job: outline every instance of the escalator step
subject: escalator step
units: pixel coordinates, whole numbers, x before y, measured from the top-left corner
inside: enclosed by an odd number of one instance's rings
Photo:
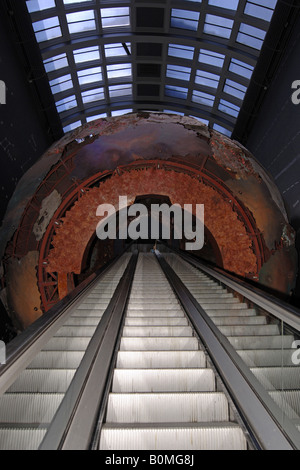
[[[189,426],[185,427],[180,425],[172,427],[163,426],[159,427],[140,427],[137,425],[118,427],[118,428],[105,424],[102,430],[100,445],[100,450],[137,450],[141,449],[156,450],[214,450],[247,450],[247,444],[242,430],[236,425],[229,423],[217,423],[214,425],[200,425],[192,427]]]
[[[64,396],[64,394],[58,394],[54,393],[50,394],[32,393],[24,393],[20,394],[16,393],[7,393],[0,397],[0,421],[3,423],[14,423],[39,424],[50,423],[54,415]]]
[[[210,369],[199,369],[194,370],[188,369],[115,369],[114,373],[112,391],[113,393],[160,392],[205,392],[216,391],[214,372]]]
[[[138,393],[130,394],[124,393],[120,394],[114,393],[109,394],[106,423],[142,423],[201,422],[228,421],[229,417],[229,409],[227,399],[223,393],[215,392],[209,393]]]
[[[128,337],[121,339],[120,347],[120,351],[140,351],[144,350],[149,351],[153,350],[154,351],[183,350],[198,350],[198,340],[194,337],[156,337],[146,337],[134,338]]]
[[[163,369],[168,368],[202,368],[206,366],[206,358],[204,352],[198,350],[190,351],[176,351],[172,350],[170,351],[138,351],[138,353],[133,351],[119,351],[116,366],[118,368],[130,369],[135,368],[159,368]]]

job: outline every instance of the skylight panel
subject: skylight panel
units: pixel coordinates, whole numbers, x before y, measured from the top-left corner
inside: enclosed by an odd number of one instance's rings
[[[217,89],[219,84],[220,78],[219,76],[202,70],[197,70],[196,72],[195,83],[212,88]]]
[[[79,49],[73,51],[74,59],[74,60],[76,64],[93,61],[101,59],[100,58],[100,54],[99,47],[97,46],[93,46],[91,47]]]
[[[131,53],[131,44],[127,42],[124,46],[122,43],[115,43],[111,44],[107,44],[103,47],[105,47],[105,55],[107,58],[114,57],[129,56],[128,52]]]
[[[50,81],[50,84],[53,95],[54,94],[73,88],[73,84],[70,73],[66,75],[62,76]]]
[[[236,10],[238,6],[239,2],[239,0],[209,0],[208,3],[210,5],[220,7],[226,9],[232,10]]]
[[[260,50],[262,46],[263,42],[265,38],[266,32],[258,28],[249,25],[244,23],[240,24],[240,29],[237,38],[237,42],[244,44],[247,46]]]
[[[250,16],[264,20],[270,22],[273,15],[274,9],[276,5],[276,2],[271,0],[266,2],[266,1],[255,0],[253,1],[247,1],[245,8],[244,13]]]
[[[51,17],[53,18],[49,18],[39,21],[33,23],[33,27],[37,41],[41,42],[53,39],[62,36],[61,27],[60,29],[59,21],[58,17]]]
[[[47,73],[63,68],[68,66],[68,61],[67,56],[65,53],[50,58],[43,61],[45,69]]]
[[[82,125],[82,124],[81,120],[79,120],[75,122],[68,125],[64,127],[63,128],[64,132],[66,133],[75,129]]]
[[[166,74],[168,78],[172,78],[176,79],[189,81],[191,72],[191,68],[189,67],[180,66],[176,65],[167,65],[167,72]]]
[[[187,10],[176,9],[172,9],[171,18],[171,27],[172,27],[197,31],[200,15],[200,13],[198,12]]]
[[[168,96],[176,98],[185,99],[187,98],[188,90],[187,88],[180,87],[176,86],[166,85],[165,88],[165,92],[166,96]]]
[[[207,120],[203,118],[196,116],[190,116],[196,119],[207,126],[209,126],[209,120]]]
[[[207,50],[203,49],[200,49],[199,58],[199,62],[215,66],[219,68],[222,68],[224,64],[225,56],[226,55]]]
[[[90,90],[83,92],[82,93],[82,100],[84,104],[96,101],[104,100],[105,99],[104,88],[99,88],[91,90]]]
[[[118,7],[116,8],[105,8],[101,9],[101,13],[102,25],[103,28],[113,27],[128,26],[130,25],[129,8],[130,7]]]
[[[51,8],[55,8],[55,0],[30,0],[26,1],[27,8],[29,13],[31,13],[39,11],[46,10]]]
[[[204,28],[204,32],[207,34],[213,35],[229,39],[231,35],[232,29],[234,22],[233,20],[219,16],[208,14],[207,13]]]
[[[243,100],[244,99],[247,88],[239,83],[236,82],[231,80],[227,79],[225,83],[224,90],[224,92],[237,98],[241,100]]]
[[[240,107],[237,106],[232,103],[222,99],[220,101],[219,107],[218,109],[223,112],[227,114],[236,118],[237,118],[240,110]]]
[[[194,55],[194,47],[181,45],[171,44],[170,43],[168,50],[168,55],[174,57],[187,59],[192,60]]]
[[[101,118],[105,118],[107,117],[107,113],[104,113],[100,114],[87,117],[86,118],[87,123],[88,123]]]
[[[164,110],[163,112],[165,113],[178,115],[183,116],[184,116],[184,113],[182,112],[180,112],[172,110]]]
[[[93,67],[95,68],[91,68],[79,71],[77,73],[80,85],[84,85],[98,81],[102,81],[102,74],[101,67]]]
[[[93,10],[86,10],[88,11],[83,11],[72,13],[66,14],[70,34],[79,33],[96,29],[95,14]]]
[[[63,3],[67,5],[70,4],[86,3],[93,1],[91,0],[63,0]]]
[[[56,102],[56,107],[58,112],[61,113],[68,110],[73,108],[77,106],[77,101],[75,95],[73,95]]]
[[[121,110],[115,110],[111,111],[111,115],[112,117],[117,116],[119,116],[132,112],[132,109],[123,109]]]
[[[107,65],[107,73],[108,79],[119,78],[127,77],[131,77],[132,73],[132,67],[130,63],[124,63],[126,64],[121,63],[123,64],[117,64]]]
[[[230,65],[229,67],[229,71],[246,78],[250,79],[252,75],[254,68],[254,67],[246,63],[240,61],[236,59],[231,59]]]
[[[211,107],[214,105],[215,97],[215,96],[202,92],[203,91],[194,90],[193,93],[192,97],[192,101],[206,106]]]
[[[132,85],[130,84],[122,84],[118,85],[112,85],[107,88],[109,88],[109,92],[110,98],[112,98],[124,96],[130,96],[132,93]]]
[[[225,128],[215,123],[213,127],[213,129],[214,129],[219,132],[230,138],[232,134],[232,132]]]

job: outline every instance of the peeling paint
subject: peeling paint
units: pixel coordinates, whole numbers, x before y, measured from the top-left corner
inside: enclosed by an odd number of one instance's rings
[[[47,227],[51,220],[54,214],[62,202],[62,198],[58,191],[54,190],[48,197],[44,199],[38,218],[33,228],[33,232],[37,241],[41,240],[45,232]]]

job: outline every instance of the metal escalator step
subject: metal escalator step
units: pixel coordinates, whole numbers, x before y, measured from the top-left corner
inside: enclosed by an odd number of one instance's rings
[[[133,309],[137,307],[148,305],[149,305],[150,310],[154,306],[168,309],[173,306],[173,307],[178,305],[179,304],[176,298],[164,298],[162,299],[156,295],[155,298],[149,299],[142,298],[138,299],[130,298],[130,308]]]
[[[45,369],[72,369],[78,367],[83,357],[84,353],[83,351],[40,351],[30,364],[29,363],[28,369],[34,368]]]
[[[277,335],[280,333],[278,325],[248,325],[226,326],[219,326],[219,330],[226,336],[252,336],[250,335],[258,336]]]
[[[185,283],[186,286],[194,296],[196,294],[202,294],[200,293],[206,294],[215,295],[219,293],[227,293],[226,289],[222,288],[224,287],[218,286],[204,287],[200,285],[198,286],[192,286],[188,283]]]
[[[52,337],[48,342],[43,348],[43,351],[85,351],[91,339],[90,337]]]
[[[283,336],[277,335],[272,336],[244,336],[228,337],[228,339],[233,346],[237,349],[274,349],[283,347],[284,348],[290,348],[294,340],[294,337],[290,335]]]
[[[93,292],[86,297],[87,299],[102,300],[106,302],[109,302],[112,296],[112,294],[102,293],[95,293]]]
[[[183,317],[171,317],[163,318],[165,317],[160,318],[154,317],[156,318],[150,317],[127,317],[125,321],[125,325],[128,326],[180,326],[184,326],[188,325],[188,321],[187,318]]]
[[[3,423],[12,423],[41,424],[50,423],[54,415],[64,396],[64,394],[46,394],[32,393],[26,394],[10,393],[6,393],[0,397],[0,421]]]
[[[102,430],[100,442],[100,450],[167,450],[214,450],[247,450],[247,442],[241,429],[236,425],[229,423],[217,423],[209,425],[209,424],[185,427],[181,425],[170,427],[166,425],[158,427],[142,427],[137,425],[117,427],[105,424]]]
[[[219,302],[212,303],[202,302],[201,305],[203,309],[208,310],[219,310],[217,309],[223,310],[224,308],[232,310],[236,309],[239,310],[247,309],[248,307],[249,306],[245,303],[239,303],[241,302],[226,304],[222,303],[224,302],[219,303]]]
[[[235,316],[243,316],[241,317],[250,316],[256,316],[257,314],[256,310],[254,309],[236,309],[228,308],[226,305],[226,308],[220,309],[212,309],[214,308],[205,309],[207,314],[211,317],[215,317],[220,316],[218,317]],[[203,307],[202,303],[201,306]]]
[[[4,428],[0,430],[0,450],[37,450],[45,435],[47,431],[46,427],[45,429],[35,428],[24,428],[20,429],[14,428]]]
[[[233,299],[233,294],[220,292],[221,293],[195,293],[193,294],[195,298],[200,299],[205,301],[212,300],[216,301],[217,300],[223,301],[223,299],[227,299],[228,300]]]
[[[96,311],[100,311],[100,309],[103,313],[105,311],[108,305],[108,303],[103,305],[98,304],[92,305],[94,304],[84,303],[77,307],[77,311],[83,311],[81,310],[92,312],[93,310]]]
[[[108,400],[106,423],[134,423],[199,422],[228,421],[229,417],[227,400],[224,394],[219,392],[214,392],[206,393],[136,393],[132,394],[122,393],[122,394],[110,393]]]
[[[85,298],[83,302],[78,308],[83,308],[81,307],[87,308],[91,307],[106,308],[109,302],[109,300],[103,300],[91,299]]]
[[[250,367],[269,367],[293,365],[292,360],[292,355],[295,349],[281,349],[281,347],[277,349],[259,349],[253,350],[249,349],[241,350],[236,350],[245,363]]]
[[[115,369],[113,378],[112,393],[161,392],[212,392],[216,391],[215,380],[215,376],[212,369],[202,369]]]
[[[67,370],[61,369],[52,370],[42,369],[30,369],[26,370],[23,370],[16,380],[8,390],[8,393],[57,393],[65,393],[67,390],[75,373],[74,369]]]
[[[227,326],[248,325],[266,325],[267,320],[265,316],[260,316],[256,315],[258,316],[237,316],[221,317],[223,316],[217,317],[211,317],[212,321],[218,326]]]
[[[180,277],[183,283],[188,283],[192,286],[198,286],[196,285],[205,286],[216,286],[218,285],[215,281],[206,279],[195,279],[195,277],[185,276],[183,273]]]
[[[203,351],[198,350],[190,351],[177,351],[172,350],[170,351],[140,351],[136,352],[132,351],[119,351],[118,353],[116,367],[119,368],[129,369],[136,368],[159,368],[163,369],[168,368],[204,368],[206,365],[206,357]]]
[[[64,325],[65,326],[71,326],[80,327],[78,326],[92,327],[97,326],[99,323],[100,319],[98,316],[94,317],[93,316],[85,317],[84,316],[80,317],[76,317],[70,316],[67,320]]]
[[[100,308],[96,309],[96,308],[91,309],[87,308],[82,308],[74,311],[71,316],[72,318],[77,317],[83,317],[81,316],[89,317],[93,317],[98,316],[96,317],[101,318],[105,310],[104,308]]]
[[[120,351],[129,351],[152,350],[156,351],[173,350],[196,350],[199,348],[197,339],[194,337],[170,337],[147,337],[133,338],[127,337],[129,338],[122,338],[120,344]]]
[[[300,390],[295,390],[293,391],[270,391],[269,394],[273,399],[290,419],[299,419],[300,413]]]
[[[145,326],[124,326],[123,331],[123,337],[152,337],[167,336],[165,337],[173,336],[177,337],[182,336],[184,337],[189,336],[193,337],[193,329],[189,326],[153,326],[149,327]]]
[[[253,373],[264,387],[268,390],[281,389],[285,390],[300,389],[300,377],[298,367],[269,367],[251,368],[252,373]]]
[[[127,313],[127,317],[185,317],[185,315],[180,307],[178,305],[178,308],[174,308],[169,310],[161,309],[151,309],[153,310],[148,309],[148,307],[144,309],[135,309],[131,310],[128,306]]]
[[[54,338],[61,337],[82,337],[86,336],[87,337],[92,337],[95,331],[96,327],[97,326],[83,326],[79,327],[77,326],[62,326],[55,334]]]
[[[149,303],[152,304],[155,299],[155,303],[156,303],[163,306],[172,302],[172,304],[177,305],[178,303],[176,299],[176,298],[171,295],[162,298],[156,295],[156,298],[154,299],[150,295],[149,297],[143,296],[138,296],[134,295],[136,296],[130,296],[130,305],[134,305],[138,303],[142,303],[145,304]]]
[[[169,303],[163,304],[159,301],[148,302],[144,301],[136,302],[130,302],[130,306],[128,307],[128,311],[141,310],[139,309],[145,310],[143,309],[152,310],[162,309],[163,311],[172,310],[175,308],[179,308],[180,307],[179,303],[172,300]]]
[[[217,305],[223,304],[221,305],[226,305],[226,307],[231,307],[232,305],[239,304],[239,300],[235,298],[221,298],[218,296],[213,297],[215,298],[207,298],[203,299],[202,297],[198,295],[194,295],[194,296],[198,301],[201,300],[201,304],[202,303],[206,305],[212,305],[210,304]],[[237,307],[232,307],[235,308]]]

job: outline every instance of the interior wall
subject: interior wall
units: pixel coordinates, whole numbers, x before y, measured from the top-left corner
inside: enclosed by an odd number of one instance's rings
[[[292,85],[295,81],[300,80],[300,15],[282,59],[280,65],[266,94],[265,99],[256,117],[254,125],[250,132],[246,146],[262,164],[275,180],[283,198],[291,224],[297,232],[296,245],[300,254],[300,126],[300,103],[297,105],[293,103],[292,98],[293,90]],[[295,295],[295,301],[300,307],[300,281],[298,272],[298,280]],[[299,270],[300,263],[298,259]]]
[[[36,56],[35,43],[31,24],[26,24],[27,16],[23,14],[21,22],[16,13],[20,15],[26,6],[25,2],[17,0],[16,6],[10,14],[5,1],[1,2],[0,7],[0,80],[6,84],[6,104],[0,104],[0,158],[1,164],[0,187],[0,226],[5,213],[7,205],[20,178],[37,160],[54,141],[54,137],[49,131],[45,116],[38,98],[37,89],[46,78],[44,71],[41,75],[41,58]],[[13,25],[17,22],[28,35],[28,44],[22,44],[17,35]],[[22,54],[23,48],[31,56],[32,64],[26,62],[26,57]],[[51,94],[49,84],[47,83],[49,90],[44,90],[44,98],[47,102],[47,91]],[[40,75],[37,80],[34,76],[34,72]]]

